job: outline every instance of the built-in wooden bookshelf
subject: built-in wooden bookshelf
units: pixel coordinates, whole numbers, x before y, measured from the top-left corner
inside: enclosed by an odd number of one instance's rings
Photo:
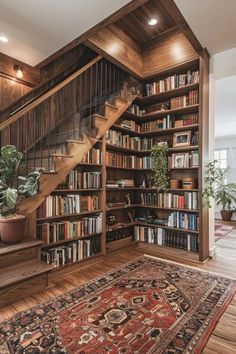
[[[181,84],[176,87],[169,87],[162,92],[147,92],[148,85],[173,76],[173,69],[142,83],[142,96],[138,97],[134,103],[110,129],[101,141],[97,143],[91,155],[72,172],[65,183],[60,185],[52,194],[49,199],[61,200],[67,196],[73,200],[72,194],[76,200],[89,199],[94,207],[87,210],[83,208],[60,215],[42,215],[42,210],[38,212],[37,229],[44,228],[56,232],[56,228],[71,227],[71,233],[64,239],[51,236],[45,239],[45,231],[38,231],[38,237],[44,241],[43,252],[43,257],[46,261],[53,262],[49,257],[55,258],[55,249],[59,249],[55,263],[65,266],[108,252],[118,248],[130,246],[138,244],[142,249],[147,249],[165,255],[169,252],[173,256],[202,261],[207,258],[208,246],[208,235],[204,236],[203,231],[206,217],[202,204],[203,142],[203,110],[202,106],[203,84],[202,60],[201,58],[175,68],[177,75],[182,78]],[[153,145],[164,141],[168,142],[169,170],[169,178],[182,181],[184,177],[196,179],[194,187],[185,190],[181,185],[175,188],[168,187],[164,195],[153,186],[152,173],[151,149]],[[188,146],[173,146],[173,138],[175,133],[190,132],[191,140]],[[95,223],[99,219],[99,226],[82,232],[75,228],[88,220]],[[188,164],[181,166],[173,164],[173,159],[184,153]],[[84,252],[80,251],[79,256],[73,261],[72,256],[74,244],[83,248]],[[198,165],[193,165],[193,154],[198,161]],[[66,255],[70,262],[62,261]],[[160,198],[165,201],[160,205]],[[169,205],[165,200],[167,195]]]

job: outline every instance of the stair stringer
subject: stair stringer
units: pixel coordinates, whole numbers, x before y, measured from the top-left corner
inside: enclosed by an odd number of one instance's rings
[[[116,121],[118,120],[131,104],[137,96],[136,94],[130,94],[127,101],[120,97],[113,97],[113,104],[118,109],[113,109],[108,105],[104,104],[104,121],[98,120],[97,122],[95,116],[95,125],[96,132],[95,136],[90,136],[88,132],[83,134],[83,141],[67,141],[67,147],[69,151],[69,155],[61,156],[54,156],[54,161],[57,168],[55,172],[42,174],[40,178],[39,189],[38,194],[31,198],[25,199],[18,204],[17,213],[28,217],[43,203],[47,196],[49,196],[66,177],[82,160],[87,153]]]

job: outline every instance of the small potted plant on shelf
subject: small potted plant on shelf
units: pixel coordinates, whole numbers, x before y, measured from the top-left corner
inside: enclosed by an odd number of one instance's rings
[[[152,168],[152,170],[154,174],[153,178],[154,182],[154,185],[157,190],[161,192],[165,191],[168,187],[168,147],[167,143],[154,144],[151,150]]]
[[[32,172],[25,177],[18,177],[17,174],[19,165],[23,155],[22,153],[17,151],[16,147],[12,145],[1,147],[0,166],[0,229],[1,241],[5,243],[12,244],[20,242],[24,238],[25,216],[16,214],[16,205],[22,198],[34,196],[38,192],[39,182],[39,178],[41,174],[41,171],[36,171]],[[18,178],[24,182],[20,185],[18,185]]]
[[[236,208],[232,208],[232,204],[236,203],[236,183],[228,183],[229,166],[225,169],[221,169],[218,164],[217,160],[208,163],[207,165],[205,177],[205,186],[203,192],[203,196],[205,200],[208,207],[211,207],[211,199],[215,200],[216,204],[222,206],[221,216],[224,221],[230,221],[232,217],[232,214],[235,209]]]

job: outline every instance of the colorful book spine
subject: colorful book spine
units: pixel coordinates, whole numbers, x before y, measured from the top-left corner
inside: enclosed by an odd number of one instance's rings
[[[199,248],[199,244],[198,235],[189,233],[177,232],[173,230],[170,230],[159,227],[135,226],[134,231],[134,236],[136,241],[144,242],[161,246],[167,246],[185,250],[194,252],[198,252]]]

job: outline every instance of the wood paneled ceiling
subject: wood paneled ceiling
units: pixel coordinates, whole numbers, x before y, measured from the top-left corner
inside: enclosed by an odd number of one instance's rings
[[[171,29],[176,27],[176,23],[168,13],[160,0],[151,0],[127,15],[115,23],[127,34],[138,44],[142,46],[154,38],[163,33]],[[157,18],[158,22],[156,25],[152,26],[148,25],[148,20],[152,18]]]

